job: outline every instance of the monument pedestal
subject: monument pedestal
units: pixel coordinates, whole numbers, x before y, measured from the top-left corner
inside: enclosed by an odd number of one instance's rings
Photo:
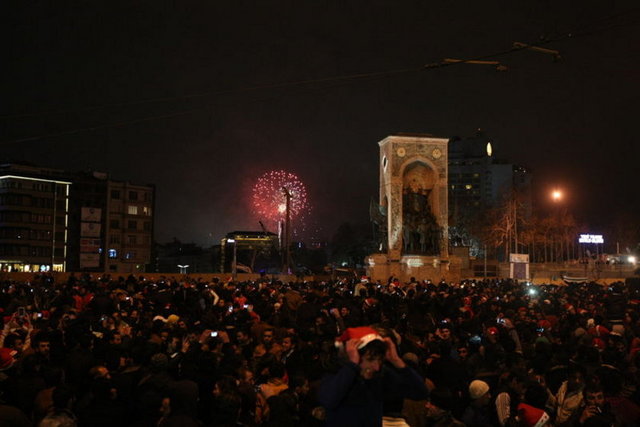
[[[412,276],[418,281],[427,280],[434,282],[438,282],[443,279],[449,282],[461,280],[461,273],[462,261],[459,257],[451,256],[447,259],[436,256],[410,255],[403,255],[398,259],[390,259],[387,254],[372,254],[367,257],[367,275],[374,281],[380,281],[384,283],[392,276],[397,278],[402,282],[408,282]]]

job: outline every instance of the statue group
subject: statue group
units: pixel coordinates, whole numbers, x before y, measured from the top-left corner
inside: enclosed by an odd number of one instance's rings
[[[438,224],[435,217],[431,211],[429,202],[430,190],[406,188],[403,194],[403,226],[402,230],[403,238],[403,251],[405,254],[428,255],[438,255],[442,236],[442,229]]]

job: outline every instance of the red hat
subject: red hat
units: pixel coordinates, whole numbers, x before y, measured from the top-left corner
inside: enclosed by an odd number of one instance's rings
[[[518,414],[521,420],[521,424],[528,427],[540,427],[546,425],[550,420],[549,415],[543,410],[521,402],[518,406]]]
[[[15,356],[17,353],[17,351],[4,347],[5,348],[0,348],[0,371],[6,370],[12,367],[15,362]]]
[[[369,280],[367,276],[361,276],[360,282],[361,281],[363,283],[367,283]]]
[[[596,326],[589,329],[588,332],[591,335],[595,337],[603,337],[605,338],[609,336],[610,332],[608,329],[603,326],[599,325],[596,325]]]
[[[497,335],[499,334],[499,330],[495,327],[491,327],[487,329],[487,332],[492,335]]]
[[[597,348],[599,350],[604,350],[606,347],[606,345],[604,341],[600,338],[594,338],[592,341],[593,346]]]
[[[538,326],[539,328],[550,329],[552,325],[550,324],[552,323],[545,319],[542,319],[538,321]]]
[[[350,340],[355,339],[361,341],[357,348],[360,350],[371,342],[375,340],[383,341],[383,339],[376,330],[370,327],[356,327],[354,328],[347,328],[345,332],[341,336],[336,339],[336,347],[342,347],[344,343]]]

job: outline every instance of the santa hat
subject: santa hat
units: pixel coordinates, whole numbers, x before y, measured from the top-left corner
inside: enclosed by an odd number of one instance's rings
[[[497,335],[499,334],[499,330],[495,327],[490,327],[487,329],[487,333],[491,335]]]
[[[364,305],[367,306],[374,306],[376,302],[377,301],[373,298],[366,298],[364,301]]]
[[[606,347],[606,345],[604,341],[600,338],[596,337],[597,338],[594,338],[592,342],[593,346],[597,348],[599,350],[604,350]]]
[[[546,330],[550,329],[552,325],[551,326],[551,322],[545,319],[542,319],[537,322],[538,326],[538,328],[542,328]]]
[[[15,356],[17,353],[17,351],[4,347],[6,348],[0,348],[0,371],[6,370],[12,367],[15,362]]]
[[[522,425],[529,427],[541,427],[546,425],[550,420],[549,415],[543,410],[521,402],[518,406],[518,414],[520,418]]]
[[[605,327],[600,325],[596,325],[588,330],[589,334],[595,337],[600,337],[607,338],[610,333],[610,331],[606,328]]]
[[[369,281],[368,277],[366,276],[362,276],[360,280],[362,284],[363,283],[368,283]]]
[[[382,336],[374,329],[370,327],[357,327],[353,328],[347,328],[343,334],[335,340],[335,345],[339,348],[343,348],[345,342],[353,339],[361,341],[357,348],[359,350],[363,348],[371,342],[377,340],[383,341]]]

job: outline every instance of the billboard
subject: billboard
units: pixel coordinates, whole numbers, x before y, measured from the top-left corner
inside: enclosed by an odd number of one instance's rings
[[[98,254],[86,253],[81,253],[80,256],[80,267],[81,269],[88,268],[92,268],[99,267],[100,265],[100,255]]]
[[[99,253],[101,244],[101,239],[80,238],[80,253]]]
[[[86,222],[100,222],[101,220],[101,208],[83,207],[81,209],[81,221]]]
[[[529,261],[529,254],[511,253],[510,256],[510,262],[515,263],[528,263]]]
[[[580,234],[578,242],[581,243],[588,243],[603,244],[604,240],[602,235]]]
[[[511,253],[510,256],[510,278],[520,280],[529,280],[529,254]]]
[[[82,222],[81,225],[81,237],[100,237],[101,226],[102,225],[98,223],[86,222]]]

